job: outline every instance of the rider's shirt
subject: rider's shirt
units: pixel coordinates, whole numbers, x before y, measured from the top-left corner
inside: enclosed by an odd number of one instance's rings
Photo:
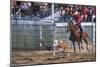
[[[81,17],[78,13],[77,15],[74,15],[74,18],[77,25],[80,25],[81,21]]]

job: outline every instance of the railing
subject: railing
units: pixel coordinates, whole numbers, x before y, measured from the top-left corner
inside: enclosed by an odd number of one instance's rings
[[[61,39],[69,41],[69,37],[68,33],[66,33],[67,26],[67,22],[55,22],[53,25],[51,22],[49,22],[53,20],[51,19],[52,20],[48,19],[46,20],[51,20],[49,21],[48,22],[40,21],[38,19],[38,21],[26,19],[26,20],[16,18],[18,19],[16,20],[12,19],[11,22],[12,22],[11,24],[12,40],[12,44],[13,46],[11,47],[16,48],[29,48],[29,49],[33,48],[31,49],[36,48],[40,48],[40,46],[41,38],[39,37],[42,36],[43,41],[42,39],[43,44],[45,44],[44,48],[45,47],[46,49],[46,46],[53,42],[54,38],[54,34],[57,34],[56,35],[57,38],[61,38]],[[90,39],[94,44],[95,42],[95,30],[96,32],[95,27],[95,23],[93,22],[82,22],[82,26],[84,31],[88,32]],[[41,30],[40,30],[40,26],[42,26],[42,30]],[[42,34],[43,35],[40,35],[40,32],[42,31]],[[55,32],[55,26],[56,28],[56,33],[53,32]]]

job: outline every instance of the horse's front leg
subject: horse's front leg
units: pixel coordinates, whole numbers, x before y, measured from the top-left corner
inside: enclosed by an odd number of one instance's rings
[[[80,42],[78,42],[79,52],[81,52],[81,49]]]
[[[76,53],[76,51],[75,42],[73,41],[74,53]]]

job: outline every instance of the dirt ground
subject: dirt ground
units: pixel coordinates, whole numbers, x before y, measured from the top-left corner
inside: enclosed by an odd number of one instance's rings
[[[56,57],[55,55],[54,57],[52,51],[42,50],[38,51],[32,50],[12,50],[11,59],[11,64],[14,65],[28,65],[35,64],[33,65],[42,64],[47,64],[62,63],[77,62],[86,62],[84,61],[88,62],[92,61],[96,61],[96,56],[95,51],[93,52],[89,52],[85,51],[85,50],[79,53],[80,52],[78,52],[74,54],[72,49],[71,53],[70,51],[69,53],[69,57],[67,56],[68,54],[66,51],[64,59],[61,55],[58,54],[60,53],[56,53]]]

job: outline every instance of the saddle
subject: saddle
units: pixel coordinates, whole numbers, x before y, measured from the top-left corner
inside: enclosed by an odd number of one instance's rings
[[[75,40],[75,38],[73,34],[70,34],[69,39],[69,40],[73,40],[71,41]],[[83,33],[82,36],[80,31],[77,32],[80,34],[81,38],[83,38]]]

